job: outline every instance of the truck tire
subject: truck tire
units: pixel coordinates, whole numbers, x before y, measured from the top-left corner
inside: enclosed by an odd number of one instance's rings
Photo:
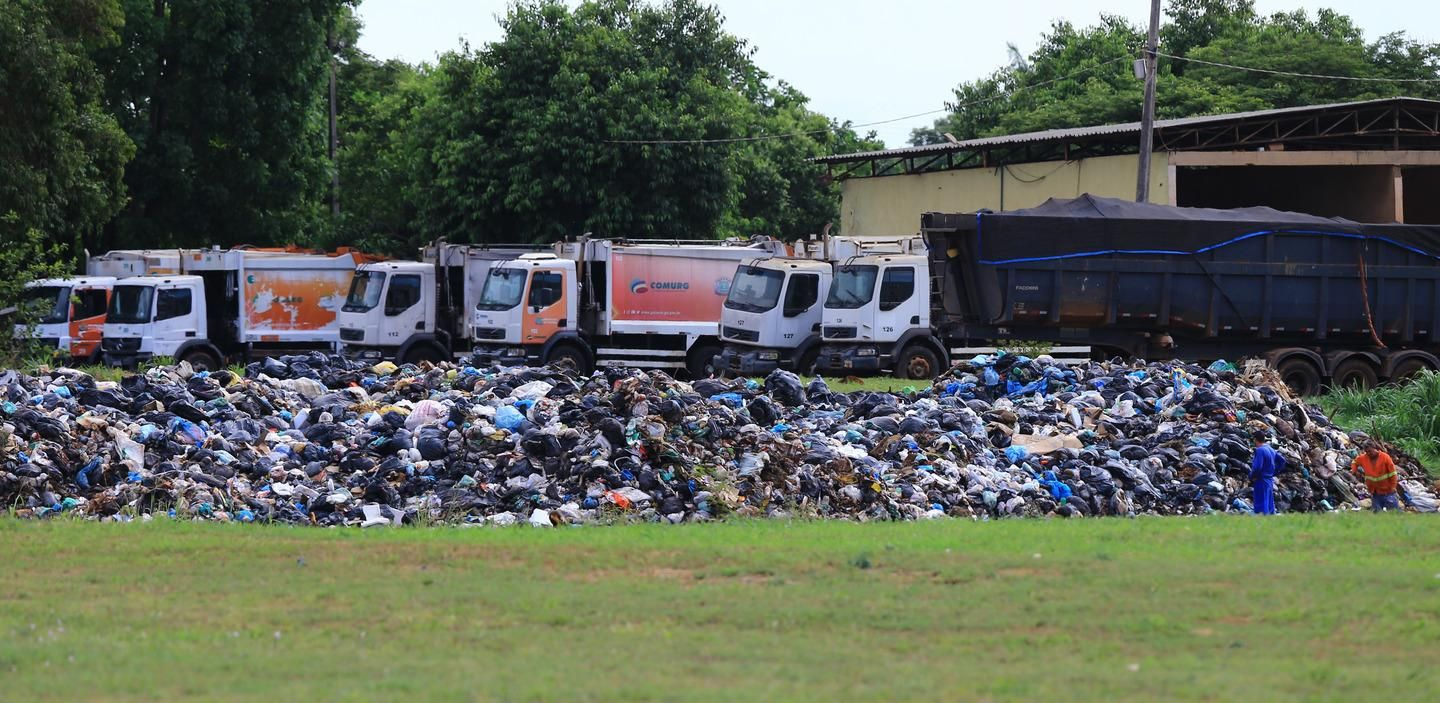
[[[589,376],[593,370],[589,360],[589,355],[577,345],[569,343],[560,343],[551,348],[545,359],[545,364],[568,364],[581,376]]]
[[[814,376],[816,372],[816,366],[818,358],[818,347],[813,347],[804,353],[795,364],[795,373],[800,376]]]
[[[933,380],[939,373],[939,362],[934,352],[919,344],[911,344],[905,348],[897,358],[894,371],[894,375],[899,378],[922,380]]]
[[[686,371],[691,379],[702,379],[711,377],[717,370],[714,359],[721,351],[720,345],[708,342],[702,342],[694,346],[687,357],[686,364]]]
[[[1308,360],[1299,356],[1292,356],[1284,359],[1275,369],[1292,393],[1303,397],[1317,395],[1321,388],[1321,377],[1318,369]]]
[[[439,363],[443,358],[441,352],[435,347],[427,343],[420,343],[413,346],[406,352],[405,356],[401,361],[402,364],[411,364],[418,365],[423,362],[427,362],[433,364]]]
[[[1361,390],[1368,390],[1378,386],[1378,374],[1375,368],[1362,357],[1356,356],[1345,360],[1336,366],[1331,379],[1331,387],[1337,389],[1357,388]]]
[[[215,371],[220,369],[220,361],[215,356],[204,350],[198,348],[187,351],[180,360],[189,363],[191,367],[194,371]]]
[[[1426,371],[1435,371],[1424,359],[1412,357],[1401,362],[1395,367],[1391,375],[1390,380],[1395,383],[1401,383],[1411,379]]]

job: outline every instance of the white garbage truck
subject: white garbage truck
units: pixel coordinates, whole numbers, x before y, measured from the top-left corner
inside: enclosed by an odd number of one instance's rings
[[[753,259],[737,268],[720,320],[723,349],[716,361],[717,368],[725,373],[749,376],[763,376],[778,367],[804,374],[813,373],[820,351],[822,302],[830,288],[835,264],[867,253],[923,251],[923,241],[917,236],[876,238],[823,235],[819,238],[795,242],[790,248],[791,255]]]
[[[527,254],[493,267],[474,309],[475,364],[542,365],[563,360],[583,371],[606,365],[682,370],[694,377],[704,377],[715,371],[715,358],[720,351],[719,320],[738,265],[758,258],[787,255],[790,249],[774,239],[678,241],[587,239],[556,244],[551,252]]]
[[[338,317],[339,335],[345,355],[374,361],[393,360],[402,363],[436,362],[468,355],[473,347],[469,314],[477,303],[491,267],[526,253],[549,250],[546,246],[510,244],[490,245],[447,244],[441,239],[422,249],[419,261],[387,261],[368,263],[357,269]]]
[[[273,250],[180,250],[175,273],[127,277],[115,282],[107,314],[101,347],[106,364],[130,367],[158,355],[188,362],[197,369],[216,369],[234,361],[247,361],[255,357],[309,350],[335,351],[340,336],[336,316],[344,300],[354,271],[367,257],[354,252],[326,254]]]

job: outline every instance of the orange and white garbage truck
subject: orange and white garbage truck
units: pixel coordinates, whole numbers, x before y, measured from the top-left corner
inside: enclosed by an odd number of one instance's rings
[[[352,251],[329,254],[281,250],[179,250],[175,272],[132,276],[116,281],[108,309],[101,347],[106,364],[129,367],[152,357],[168,356],[199,369],[215,369],[232,362],[263,356],[309,350],[335,351],[340,336],[336,315],[342,305],[355,268],[369,258]],[[115,262],[138,258],[132,253],[120,253]]]
[[[782,242],[770,239],[681,241],[586,239],[557,243],[550,252],[526,254],[493,266],[473,310],[474,361],[478,365],[541,365],[564,360],[583,372],[608,365],[688,371],[692,377],[710,375],[720,349],[719,320],[737,268],[743,262],[766,256],[785,256],[791,252]]]

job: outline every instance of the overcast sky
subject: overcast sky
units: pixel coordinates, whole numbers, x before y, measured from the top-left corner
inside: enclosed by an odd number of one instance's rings
[[[1092,24],[1101,13],[1121,14],[1138,24],[1148,23],[1148,0],[1011,0],[998,2],[973,0],[714,0],[726,17],[727,29],[757,48],[755,59],[762,69],[791,83],[812,99],[812,107],[823,114],[859,124],[941,109],[957,83],[985,75],[1007,61],[1006,44],[1011,41],[1028,54],[1053,19],[1066,18],[1079,25]],[[359,47],[380,59],[399,58],[414,62],[433,60],[438,53],[457,47],[463,38],[477,47],[501,37],[496,17],[504,12],[506,0],[362,0],[358,11],[365,24]],[[1257,0],[1261,13],[1329,7],[1351,16],[1370,39],[1401,28],[1420,41],[1440,41],[1440,4],[1431,0]],[[889,146],[904,145],[912,127],[929,125],[933,115],[873,127]]]

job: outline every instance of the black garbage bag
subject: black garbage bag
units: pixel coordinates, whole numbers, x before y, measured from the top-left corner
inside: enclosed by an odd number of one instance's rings
[[[764,389],[773,398],[788,407],[796,407],[806,404],[806,397],[805,390],[796,374],[777,367],[764,380]]]

